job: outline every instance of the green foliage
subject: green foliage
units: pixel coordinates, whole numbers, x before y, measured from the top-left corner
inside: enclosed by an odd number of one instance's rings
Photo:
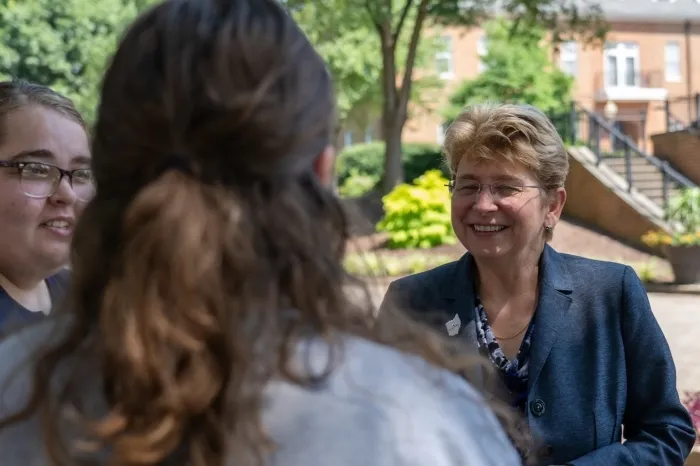
[[[671,199],[667,210],[667,217],[670,222],[679,224],[682,229],[680,233],[685,234],[689,233],[694,234],[700,231],[700,188],[692,188],[683,190],[678,196]]]
[[[381,96],[379,85],[381,74],[381,56],[375,53],[379,46],[378,37],[368,30],[369,25],[364,9],[355,7],[353,3],[346,0],[328,0],[324,2],[314,2],[291,0],[285,3],[291,14],[326,62],[333,78],[337,94],[339,118],[342,124],[353,115],[359,120],[372,115],[378,115]],[[366,121],[357,121],[356,124],[366,126]]]
[[[445,244],[452,244],[456,242],[452,228],[450,210],[450,195],[446,186],[448,181],[439,170],[430,170],[415,180],[414,184],[402,184],[397,186],[388,194],[383,197],[383,201],[385,216],[377,226],[378,231],[390,233],[388,246],[393,249],[400,248],[429,248]]]
[[[363,144],[356,144],[345,148],[338,157],[336,168],[339,185],[343,185],[352,175],[367,175],[380,180],[383,173],[385,145],[382,141]],[[444,163],[439,145],[433,144],[421,144],[407,143],[402,146],[403,151],[402,158],[404,163],[406,180],[412,181],[422,175],[429,170],[439,169],[447,176],[447,169]]]
[[[382,66],[381,43],[364,5],[355,0],[327,0],[323,2],[312,2],[308,0],[287,0],[283,2],[306,35],[326,62],[334,81],[338,105],[338,115],[342,129],[358,129],[363,130],[377,121],[381,114],[382,92],[381,86]],[[442,82],[431,73],[426,73],[416,79],[411,98],[414,105],[422,107],[428,104],[420,99],[426,90],[442,88]],[[395,53],[400,67],[408,55],[408,38],[404,36],[409,32],[415,19],[410,13],[406,18],[404,33],[396,42]],[[427,69],[433,58],[436,44],[433,40],[424,40],[419,45],[415,58],[416,64]]]
[[[568,112],[571,99],[573,79],[552,64],[548,47],[544,46],[545,33],[543,29],[535,27],[525,30],[518,30],[517,34],[511,33],[512,25],[503,19],[487,23],[487,54],[481,59],[487,68],[475,78],[461,84],[449,100],[449,105],[444,112],[445,119],[452,121],[466,105],[488,102],[501,102],[526,103],[537,107],[546,112]]]
[[[366,277],[395,277],[422,272],[444,264],[453,260],[451,256],[417,252],[413,252],[408,254],[399,256],[386,255],[382,255],[375,253],[352,253],[345,256],[344,265],[347,271],[354,275]]]
[[[651,283],[657,280],[657,271],[653,264],[649,262],[644,262],[646,263],[634,264],[632,266],[633,268],[642,282],[647,283]]]
[[[339,187],[339,192],[342,197],[349,198],[356,198],[365,194],[374,188],[379,181],[380,177],[371,174],[361,173],[356,169],[352,169],[349,175]]]
[[[668,221],[674,229],[671,233],[663,230],[653,230],[646,233],[641,238],[644,243],[651,247],[656,247],[660,245],[673,246],[700,246],[700,188],[689,188],[684,190],[678,195],[671,199],[666,210],[666,217]]]
[[[137,13],[137,4],[129,0],[7,0],[0,3],[0,79],[20,78],[47,85],[71,98],[87,120],[92,121],[96,109],[99,85],[108,60],[115,48],[118,37],[126,25]],[[139,0],[138,7],[145,7],[150,2]]]

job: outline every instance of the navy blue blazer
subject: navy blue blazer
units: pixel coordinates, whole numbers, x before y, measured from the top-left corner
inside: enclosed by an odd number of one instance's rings
[[[695,442],[695,433],[689,414],[680,402],[676,387],[676,372],[668,344],[652,312],[644,288],[633,269],[621,264],[597,261],[557,252],[547,245],[541,258],[539,302],[537,306],[529,367],[527,420],[534,437],[545,445],[539,465],[565,464],[579,466],[682,466]],[[475,300],[474,291],[475,265],[470,255],[466,254],[460,260],[395,281],[390,285],[382,306],[391,303],[415,312],[417,316],[432,324],[445,334],[450,325],[460,320],[460,328],[454,338],[462,338],[477,346],[474,313]],[[621,443],[623,425],[625,442]]]

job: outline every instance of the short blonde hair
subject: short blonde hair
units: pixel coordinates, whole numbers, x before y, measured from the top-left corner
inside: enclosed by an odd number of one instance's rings
[[[532,171],[545,189],[550,190],[564,186],[569,169],[568,155],[563,142],[556,129],[543,112],[530,105],[506,104],[484,104],[466,107],[449,127],[445,136],[443,152],[451,172],[454,176],[461,161],[466,158],[472,160],[484,160],[503,159],[510,162],[519,162]]]

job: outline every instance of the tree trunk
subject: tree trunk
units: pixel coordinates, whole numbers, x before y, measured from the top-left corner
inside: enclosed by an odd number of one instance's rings
[[[385,150],[384,173],[382,181],[382,191],[386,193],[390,192],[393,188],[404,181],[404,175],[402,155],[402,143],[401,145],[402,135],[403,123],[393,121],[389,121],[387,126],[384,130],[384,137],[386,146]]]
[[[413,70],[422,29],[427,13],[428,0],[421,0],[417,8],[417,12],[410,40],[401,87],[397,89],[397,71],[395,59],[395,43],[398,39],[403,21],[409,9],[413,3],[408,1],[396,32],[391,31],[391,22],[378,27],[381,40],[383,65],[382,86],[384,101],[382,111],[382,122],[386,147],[385,152],[384,174],[382,181],[382,192],[387,193],[404,181],[404,175],[401,143],[403,130],[408,114],[407,108],[411,90]]]

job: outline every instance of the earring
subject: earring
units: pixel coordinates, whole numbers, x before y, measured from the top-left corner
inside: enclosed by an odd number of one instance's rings
[[[551,233],[553,230],[553,226],[547,225],[546,224],[544,228],[547,233]]]

